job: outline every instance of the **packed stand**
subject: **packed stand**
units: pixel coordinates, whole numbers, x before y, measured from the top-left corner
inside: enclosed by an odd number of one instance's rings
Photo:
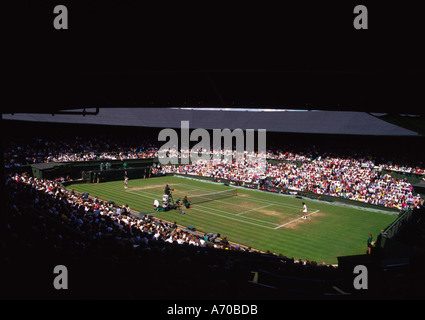
[[[157,151],[151,139],[145,138],[140,141],[120,139],[101,135],[97,137],[83,137],[77,136],[70,138],[63,137],[57,138],[33,138],[29,141],[26,139],[9,140],[5,145],[4,158],[5,168],[11,168],[29,164],[47,162],[67,162],[86,161],[102,159],[115,160],[153,158],[157,157]]]
[[[320,290],[328,290],[335,279],[340,277],[335,268],[306,261],[290,259],[281,255],[265,254],[243,250],[239,247],[226,244],[229,250],[218,250],[226,247],[218,241],[216,246],[204,240],[202,236],[197,236],[179,229],[176,225],[146,216],[142,219],[136,219],[129,215],[127,206],[121,207],[92,198],[85,194],[77,194],[63,189],[58,181],[40,180],[24,175],[7,176],[6,186],[8,206],[1,244],[3,253],[0,265],[3,286],[1,292],[9,297],[48,298],[152,298],[207,298],[215,299],[254,298],[276,298],[288,295],[287,288],[278,288],[264,296],[263,286],[252,285],[252,271],[264,272],[271,270],[278,275],[281,269],[292,274],[329,279],[329,286]],[[69,268],[72,290],[59,292],[51,286],[53,266],[59,262]]]
[[[208,161],[200,160],[193,164],[174,166],[169,165],[162,168],[162,173],[175,173],[199,176],[212,177],[218,179],[227,179],[250,184],[258,184],[266,179],[266,184],[272,188],[288,190],[293,193],[302,192],[312,192],[318,195],[325,195],[343,198],[403,210],[419,206],[423,201],[419,195],[414,193],[412,185],[405,179],[398,179],[374,169],[375,166],[373,162],[360,159],[322,158],[304,162],[300,166],[291,162],[269,163],[263,168],[258,166],[258,160],[250,161],[248,157],[243,162],[229,161]]]
[[[256,152],[248,155],[245,151],[243,161],[229,161],[222,158],[227,154],[222,149],[218,152],[211,150],[207,153],[208,160],[199,160],[194,163],[177,166],[172,165],[154,169],[156,173],[176,173],[211,177],[217,179],[228,179],[243,184],[260,184],[264,180],[268,188],[274,188],[292,193],[303,192],[313,192],[319,196],[324,195],[338,197],[401,210],[418,206],[422,200],[418,194],[414,194],[413,186],[405,179],[396,178],[382,171],[383,169],[392,171],[408,173],[423,174],[425,170],[418,167],[381,164],[375,159],[360,154],[356,156],[338,156],[324,151],[313,145],[310,152],[302,151],[297,153],[293,150],[287,151],[277,148],[268,151],[264,156],[270,161],[260,167]],[[5,146],[5,168],[11,168],[25,164],[41,162],[65,162],[99,160],[119,160],[148,158],[153,159],[161,155],[158,149],[151,139],[146,139],[140,142],[136,139],[123,140],[104,136],[92,138],[84,138],[78,137],[58,140],[34,138],[31,142],[19,141],[11,141]],[[189,158],[188,150],[169,150],[166,156],[174,155],[180,159]],[[228,154],[235,157],[235,151]]]

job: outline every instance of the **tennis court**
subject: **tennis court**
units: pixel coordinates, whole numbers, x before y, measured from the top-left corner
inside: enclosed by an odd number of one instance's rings
[[[177,176],[165,176],[157,178],[130,180],[126,190],[123,181],[116,181],[94,184],[75,184],[67,187],[80,192],[86,192],[103,200],[113,201],[119,205],[128,204],[132,210],[153,215],[161,219],[177,223],[184,226],[194,226],[198,231],[205,232],[218,233],[222,236],[227,236],[228,240],[263,251],[269,251],[298,259],[310,259],[318,262],[337,263],[337,256],[365,253],[367,234],[372,233],[374,237],[397,217],[387,213],[374,212],[367,209],[345,207],[316,200],[298,199],[294,197],[244,188],[237,188],[221,184]],[[213,200],[195,203],[188,209],[182,207],[186,214],[179,214],[179,210],[159,212],[153,210],[154,199],[161,202],[166,183],[172,188],[174,200],[188,196],[189,201],[199,195],[217,193],[222,194],[231,193],[231,195],[219,196]],[[304,201],[308,208],[308,219],[301,219],[302,215],[301,210]]]

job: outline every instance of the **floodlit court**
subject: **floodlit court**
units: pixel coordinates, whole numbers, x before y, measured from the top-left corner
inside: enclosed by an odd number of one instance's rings
[[[337,263],[338,256],[366,253],[366,241],[370,232],[375,236],[397,218],[394,213],[308,199],[239,187],[227,186],[223,184],[197,179],[193,176],[164,176],[147,179],[129,180],[128,188],[124,188],[124,181],[117,181],[89,184],[74,184],[67,187],[76,191],[87,193],[102,200],[114,202],[119,205],[129,205],[131,209],[142,215],[146,214],[171,222],[176,221],[178,225],[195,227],[197,231],[208,233],[220,233],[221,237],[226,236],[229,241],[266,252],[267,251],[297,259],[306,259],[320,263]],[[193,205],[187,209],[183,206],[179,209],[162,212],[154,211],[153,203],[157,199],[161,204],[166,183],[171,187],[174,201],[187,195],[190,202],[193,198]],[[308,206],[307,219],[302,219],[302,202]],[[184,214],[179,214],[180,210],[184,210]]]

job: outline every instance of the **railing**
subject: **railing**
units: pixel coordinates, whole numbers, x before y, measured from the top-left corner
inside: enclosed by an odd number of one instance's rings
[[[379,235],[376,242],[378,247],[384,248],[386,241],[386,240],[394,238],[404,227],[408,221],[409,221],[412,216],[414,209],[409,209],[401,212],[397,219],[385,228]]]

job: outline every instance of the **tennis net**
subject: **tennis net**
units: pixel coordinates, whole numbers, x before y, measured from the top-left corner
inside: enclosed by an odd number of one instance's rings
[[[210,201],[222,199],[230,197],[237,196],[237,190],[236,188],[232,188],[228,190],[211,193],[198,195],[194,195],[187,198],[191,204],[196,204]]]

